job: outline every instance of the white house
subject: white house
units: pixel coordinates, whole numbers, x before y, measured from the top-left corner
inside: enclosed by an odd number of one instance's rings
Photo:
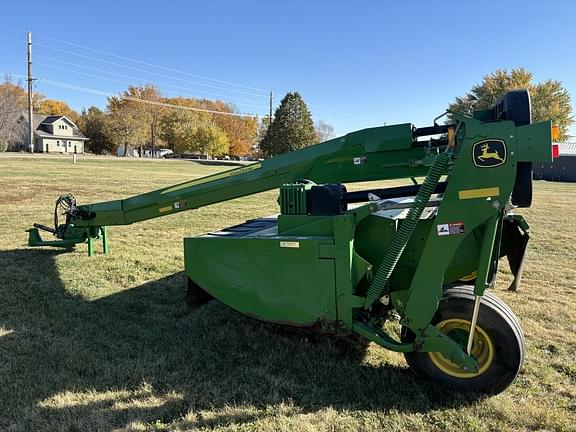
[[[89,139],[84,136],[76,125],[71,120],[64,116],[52,115],[48,116],[44,115],[34,114],[33,120],[34,126],[34,136],[35,152],[74,153],[84,153],[85,149],[85,142]]]

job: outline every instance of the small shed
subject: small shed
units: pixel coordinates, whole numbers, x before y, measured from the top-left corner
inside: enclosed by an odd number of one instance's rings
[[[559,153],[559,157],[550,163],[535,162],[533,166],[533,178],[536,180],[545,180],[563,182],[576,182],[576,143],[558,143]]]

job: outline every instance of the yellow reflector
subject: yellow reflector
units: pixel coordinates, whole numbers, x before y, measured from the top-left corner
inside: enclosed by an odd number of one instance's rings
[[[455,133],[454,128],[448,128],[448,145],[453,148],[455,144]]]
[[[499,196],[500,192],[499,187],[493,187],[491,188],[474,189],[466,190],[462,190],[458,192],[460,200],[490,197],[495,196]]]
[[[558,125],[552,125],[552,141],[558,141],[558,140],[560,136],[560,130]]]

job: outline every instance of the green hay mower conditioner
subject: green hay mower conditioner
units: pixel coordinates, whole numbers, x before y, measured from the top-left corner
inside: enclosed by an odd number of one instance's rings
[[[522,217],[512,213],[513,208],[530,206],[532,195],[532,162],[552,160],[552,123],[532,123],[529,92],[520,90],[507,93],[491,110],[476,111],[472,117],[452,114],[452,123],[419,128],[408,123],[362,130],[303,149],[235,169],[121,200],[79,206],[72,195],[61,196],[56,203],[54,228],[36,224],[29,232],[29,245],[69,247],[87,242],[89,255],[94,254],[94,241],[100,238],[108,251],[107,226],[130,224],[252,194],[279,187],[280,215],[252,220],[213,233],[183,239],[189,303],[196,306],[214,298],[247,315],[270,322],[315,329],[324,333],[355,334],[388,349],[403,353],[410,367],[420,376],[465,391],[495,394],[509,386],[518,374],[524,360],[524,341],[521,327],[511,309],[486,290],[494,285],[499,259],[506,255],[515,278],[510,288],[517,289],[521,277],[528,238],[528,225]],[[412,178],[412,185],[349,192],[342,183]],[[400,316],[401,332],[387,331],[386,320]],[[44,242],[38,229],[51,232],[57,239]]]

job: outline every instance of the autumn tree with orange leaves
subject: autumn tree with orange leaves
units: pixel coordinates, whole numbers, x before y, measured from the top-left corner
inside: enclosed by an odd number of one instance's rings
[[[45,99],[39,103],[39,106],[36,113],[40,114],[49,115],[54,115],[65,116],[73,122],[78,125],[80,118],[80,114],[79,114],[68,106],[65,102],[59,100],[49,99]]]

